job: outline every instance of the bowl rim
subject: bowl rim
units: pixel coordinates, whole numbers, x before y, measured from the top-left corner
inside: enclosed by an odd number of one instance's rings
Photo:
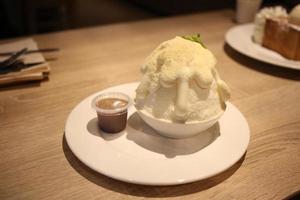
[[[210,122],[216,120],[221,117],[224,113],[226,109],[226,107],[225,106],[225,110],[223,110],[209,119],[204,120],[200,121],[191,121],[183,123],[173,122],[170,120],[160,118],[156,118],[148,113],[144,110],[142,109],[138,109],[136,105],[134,104],[135,107],[138,112],[140,112],[148,117],[157,121],[160,121],[168,124],[185,125],[201,124]]]

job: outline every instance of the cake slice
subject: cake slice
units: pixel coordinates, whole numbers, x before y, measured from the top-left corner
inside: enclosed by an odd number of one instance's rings
[[[300,60],[300,5],[297,5],[288,15],[285,9],[279,6],[266,8],[262,9],[256,16],[255,21],[255,26],[253,34],[253,41],[267,48],[277,52],[283,56],[289,59],[294,60]]]
[[[289,59],[296,60],[300,60],[300,27],[297,26],[289,23],[287,20],[283,19],[277,19],[267,18],[266,21],[264,34],[262,42],[262,46],[266,47],[279,53],[283,56]]]

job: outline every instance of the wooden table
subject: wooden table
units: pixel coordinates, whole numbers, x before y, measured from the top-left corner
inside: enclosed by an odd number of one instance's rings
[[[113,25],[52,33],[34,36],[41,47],[61,47],[59,59],[51,62],[52,72],[48,81],[0,89],[0,199],[142,199],[148,197],[159,198],[194,199],[282,199],[300,191],[300,71],[285,69],[258,62],[239,54],[224,44],[224,34],[231,27],[235,25],[232,21],[233,12],[228,10],[215,12]],[[68,115],[74,106],[87,96],[107,87],[140,80],[139,68],[145,57],[160,43],[177,35],[181,35],[200,32],[205,43],[218,59],[217,67],[222,77],[232,88],[232,102],[242,111],[249,123],[251,131],[251,140],[246,156],[227,171],[209,179],[184,185],[163,187],[153,187],[130,184],[111,179],[93,171],[80,162],[71,152],[64,139],[64,126]]]

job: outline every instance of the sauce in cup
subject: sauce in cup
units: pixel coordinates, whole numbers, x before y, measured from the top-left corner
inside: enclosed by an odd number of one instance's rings
[[[126,94],[114,92],[110,92],[112,93],[105,93],[97,96],[93,99],[92,106],[96,111],[97,112],[98,120],[99,127],[104,131],[110,133],[116,133],[121,131],[125,129],[127,122],[127,108],[129,107],[130,103],[130,99]]]

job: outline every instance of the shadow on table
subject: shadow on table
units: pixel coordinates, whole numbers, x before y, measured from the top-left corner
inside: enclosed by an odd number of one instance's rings
[[[208,189],[217,185],[221,183],[227,179],[235,173],[239,168],[243,162],[246,154],[235,164],[227,170],[217,175],[207,179],[196,182],[181,185],[171,186],[150,186],[133,184],[120,181],[112,179],[97,172],[91,169],[82,163],[71,151],[69,147],[66,142],[65,135],[62,141],[63,150],[66,157],[71,166],[81,175],[93,183],[110,190],[116,192],[134,196],[153,197],[169,197],[180,196],[199,192]]]
[[[299,200],[300,198],[300,190],[296,192],[283,199],[284,200]]]
[[[226,54],[234,60],[239,63],[246,67],[247,67],[253,70],[268,74],[282,78],[294,80],[299,81],[300,79],[300,70],[297,70],[288,68],[280,67],[270,64],[262,62],[246,56],[238,52],[231,47],[226,43],[225,42],[223,48]]]

